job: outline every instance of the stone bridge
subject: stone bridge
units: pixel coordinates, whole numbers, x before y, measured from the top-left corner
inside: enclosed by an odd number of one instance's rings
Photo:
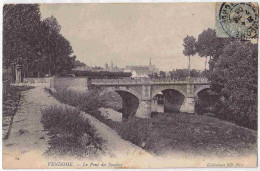
[[[113,91],[118,93],[122,97],[123,103],[123,107],[126,106],[133,105],[133,109],[132,112],[138,117],[144,118],[148,118],[151,116],[151,112],[155,112],[158,111],[158,99],[157,95],[159,95],[163,92],[167,90],[177,91],[175,94],[182,97],[182,102],[180,102],[179,109],[180,112],[189,113],[195,113],[195,101],[197,96],[200,91],[210,88],[210,82],[205,78],[192,78],[188,77],[183,81],[175,80],[171,80],[163,79],[165,80],[145,79],[135,79],[131,78],[119,79],[92,79],[90,83],[90,88],[95,88],[99,90],[100,95]],[[135,101],[130,99],[136,99]]]

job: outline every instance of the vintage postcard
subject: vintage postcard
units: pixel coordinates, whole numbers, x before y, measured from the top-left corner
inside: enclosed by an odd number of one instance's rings
[[[258,64],[259,8],[256,2],[217,2],[139,3],[3,3],[2,8],[2,79],[2,163],[4,169],[69,169],[78,168],[82,169],[163,168],[257,168],[258,142],[258,101]]]

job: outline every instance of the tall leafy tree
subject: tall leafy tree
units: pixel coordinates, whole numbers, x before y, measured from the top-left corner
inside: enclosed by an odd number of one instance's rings
[[[60,33],[61,27],[55,17],[53,16],[43,20],[42,21],[38,4],[19,4],[15,5],[9,4],[4,6],[3,13],[3,61],[4,65],[8,66],[12,63],[18,63],[22,64],[22,72],[25,77],[32,77],[43,76],[48,73],[53,75],[58,73],[62,70],[66,70],[70,71],[74,65],[75,57],[70,57],[73,51],[71,46],[68,40]]]
[[[205,57],[205,71],[208,61],[208,57],[212,58],[215,53],[216,55],[217,48],[219,44],[216,37],[216,33],[215,30],[209,28],[209,29],[203,31],[198,37],[198,39],[195,45],[197,51],[199,56],[201,57]]]
[[[184,51],[183,49],[183,54],[186,56],[188,56],[189,61],[189,65],[188,67],[190,73],[191,64],[190,66],[190,56],[192,56],[196,54],[195,46],[196,40],[193,36],[186,36],[183,41]]]
[[[234,41],[229,44],[223,49],[223,54],[219,56],[218,60],[215,64],[214,68],[211,72],[212,90],[219,94],[222,97],[217,106],[217,116],[224,119],[253,129],[257,128],[257,66],[257,58],[258,54],[257,49],[257,44],[253,44],[249,42]]]
[[[9,5],[4,5],[3,10],[3,61],[4,65],[10,65],[10,64],[18,61],[26,66],[26,68],[23,68],[23,71],[28,73],[30,69],[33,65],[32,61],[38,58],[38,54],[40,46],[38,39],[39,38],[40,24],[41,23],[39,5],[35,4],[16,4],[18,5],[11,4],[7,4]]]
[[[72,62],[74,58],[70,56],[73,52],[72,48],[69,42],[60,32],[61,27],[55,17],[52,16],[43,20],[41,24],[41,34],[42,32],[41,39],[41,46],[42,44],[41,52],[44,57],[44,61],[46,66],[45,71],[46,72],[52,75],[54,75],[60,72],[64,69],[70,71],[74,62]]]
[[[222,55],[224,47],[234,41],[236,40],[233,38],[218,38],[217,39],[215,30],[208,28],[210,29],[205,30],[200,34],[199,34],[197,42],[195,44],[195,49],[199,56],[204,57],[205,57],[205,73],[206,71],[207,63],[209,63],[209,71],[210,69],[211,71],[214,67],[214,65],[218,60],[219,56]],[[208,61],[208,57],[210,58],[209,62]],[[208,75],[210,74],[205,74]]]
[[[196,52],[202,57],[206,57],[205,64],[205,70],[202,74],[208,76],[211,82],[211,93],[220,96],[219,100],[216,104],[216,116],[222,119],[253,129],[257,129],[257,67],[257,55],[258,57],[257,45],[247,41],[236,40],[232,38],[217,38],[216,35],[215,30],[211,29],[206,29],[198,37],[198,39],[195,45]],[[210,56],[209,66],[209,70],[206,70],[207,60]]]

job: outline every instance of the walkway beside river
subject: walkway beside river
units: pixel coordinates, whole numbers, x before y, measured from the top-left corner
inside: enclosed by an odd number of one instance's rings
[[[14,118],[10,135],[8,139],[3,141],[3,154],[4,158],[3,163],[3,168],[46,168],[50,158],[43,157],[43,153],[48,149],[48,140],[49,138],[46,131],[43,131],[43,127],[40,121],[41,117],[41,110],[52,105],[71,107],[70,106],[62,104],[55,99],[44,90],[45,84],[39,84],[34,88],[27,91],[22,94],[20,105]],[[138,147],[125,140],[121,139],[117,133],[109,127],[88,114],[82,112],[85,118],[90,120],[90,123],[96,128],[97,132],[105,142],[104,147],[105,155],[98,159],[99,162],[104,161],[108,161],[112,163],[120,163],[124,166],[132,166],[136,163],[142,163],[142,167],[147,164],[148,168],[150,163],[142,162],[144,161],[149,158],[154,158],[150,154]],[[83,168],[80,164],[73,167]],[[52,162],[55,159],[51,159]]]

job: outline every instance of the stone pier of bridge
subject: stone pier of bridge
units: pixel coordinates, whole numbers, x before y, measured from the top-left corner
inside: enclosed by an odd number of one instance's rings
[[[157,100],[152,94],[152,85],[150,84],[146,84],[142,85],[142,91],[141,98],[139,104],[139,106],[136,113],[136,116],[142,118],[150,118],[152,112],[159,112],[158,109],[158,104]],[[192,79],[187,79],[187,84],[185,85],[186,89],[186,93],[184,99],[184,100],[180,108],[180,112],[185,113],[195,113],[195,102],[194,87],[194,83]]]

